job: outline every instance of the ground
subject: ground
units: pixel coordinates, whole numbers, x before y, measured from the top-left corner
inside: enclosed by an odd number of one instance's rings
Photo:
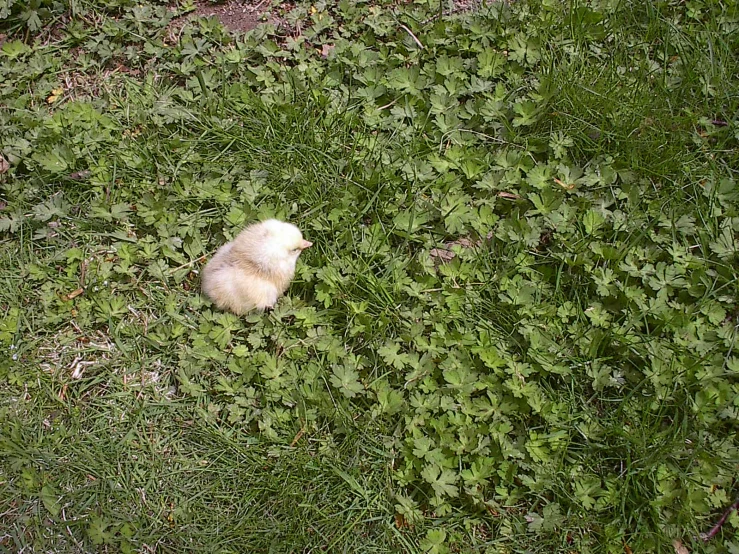
[[[245,32],[253,29],[262,22],[270,19],[265,12],[271,7],[271,3],[267,2],[246,2],[236,0],[222,3],[206,2],[201,2],[196,5],[194,11],[183,17],[183,23],[193,18],[204,17],[215,17],[228,29],[235,32]],[[179,25],[179,21],[175,21],[172,25]]]
[[[0,546],[13,552],[604,552],[736,552],[739,451],[738,264],[739,17],[735,2],[687,3],[436,2],[192,3],[115,1],[12,4],[0,12],[0,500]],[[315,244],[299,258],[296,279],[274,310],[240,318],[217,311],[199,292],[201,268],[213,252],[249,222],[269,217],[290,220]]]

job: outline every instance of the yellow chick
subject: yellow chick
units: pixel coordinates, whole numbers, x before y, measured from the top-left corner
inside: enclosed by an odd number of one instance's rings
[[[218,308],[242,315],[254,309],[262,310],[273,307],[277,300],[287,289],[294,275],[297,260],[302,251],[313,244],[304,240],[301,231],[294,225],[273,219],[247,226],[234,240],[223,245],[206,265],[202,274],[202,290]]]

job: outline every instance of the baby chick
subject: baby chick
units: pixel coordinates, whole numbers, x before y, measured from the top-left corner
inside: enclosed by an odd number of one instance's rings
[[[205,267],[202,274],[202,290],[220,309],[227,310],[239,315],[255,309],[263,310],[272,307],[287,288],[294,275],[297,260],[302,250],[312,246],[311,242],[304,240],[300,230],[294,225],[273,219],[247,226],[234,240],[223,245]]]

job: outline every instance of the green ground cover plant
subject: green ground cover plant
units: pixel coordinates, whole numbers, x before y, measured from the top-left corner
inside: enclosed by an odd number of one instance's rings
[[[40,1],[0,7],[0,468],[0,546],[11,552],[661,552],[739,552],[737,514],[707,543],[700,539],[739,494],[738,212],[739,124],[739,10],[735,1],[484,2],[466,11],[438,1],[274,3],[279,21],[235,37],[214,20],[173,21],[192,4]],[[239,317],[216,311],[199,293],[198,271],[209,254],[249,222],[269,216],[294,221],[315,245],[301,257],[295,282],[273,312]]]

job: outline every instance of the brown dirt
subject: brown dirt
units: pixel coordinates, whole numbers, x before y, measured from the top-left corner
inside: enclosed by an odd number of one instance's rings
[[[251,30],[266,21],[279,25],[285,23],[274,12],[271,0],[227,0],[215,3],[211,0],[197,0],[195,11],[173,21],[172,27],[179,29],[193,17],[216,17],[230,31],[244,32]],[[446,16],[479,9],[482,0],[453,0],[451,8],[442,14]],[[294,6],[291,1],[280,2],[280,7],[287,12]],[[430,22],[439,16],[434,16],[424,23]]]
[[[263,22],[262,16],[270,7],[270,0],[227,0],[226,2],[216,3],[205,1],[198,2],[194,11],[181,19],[184,22],[193,17],[215,17],[228,29],[232,31],[245,32],[253,29]]]

